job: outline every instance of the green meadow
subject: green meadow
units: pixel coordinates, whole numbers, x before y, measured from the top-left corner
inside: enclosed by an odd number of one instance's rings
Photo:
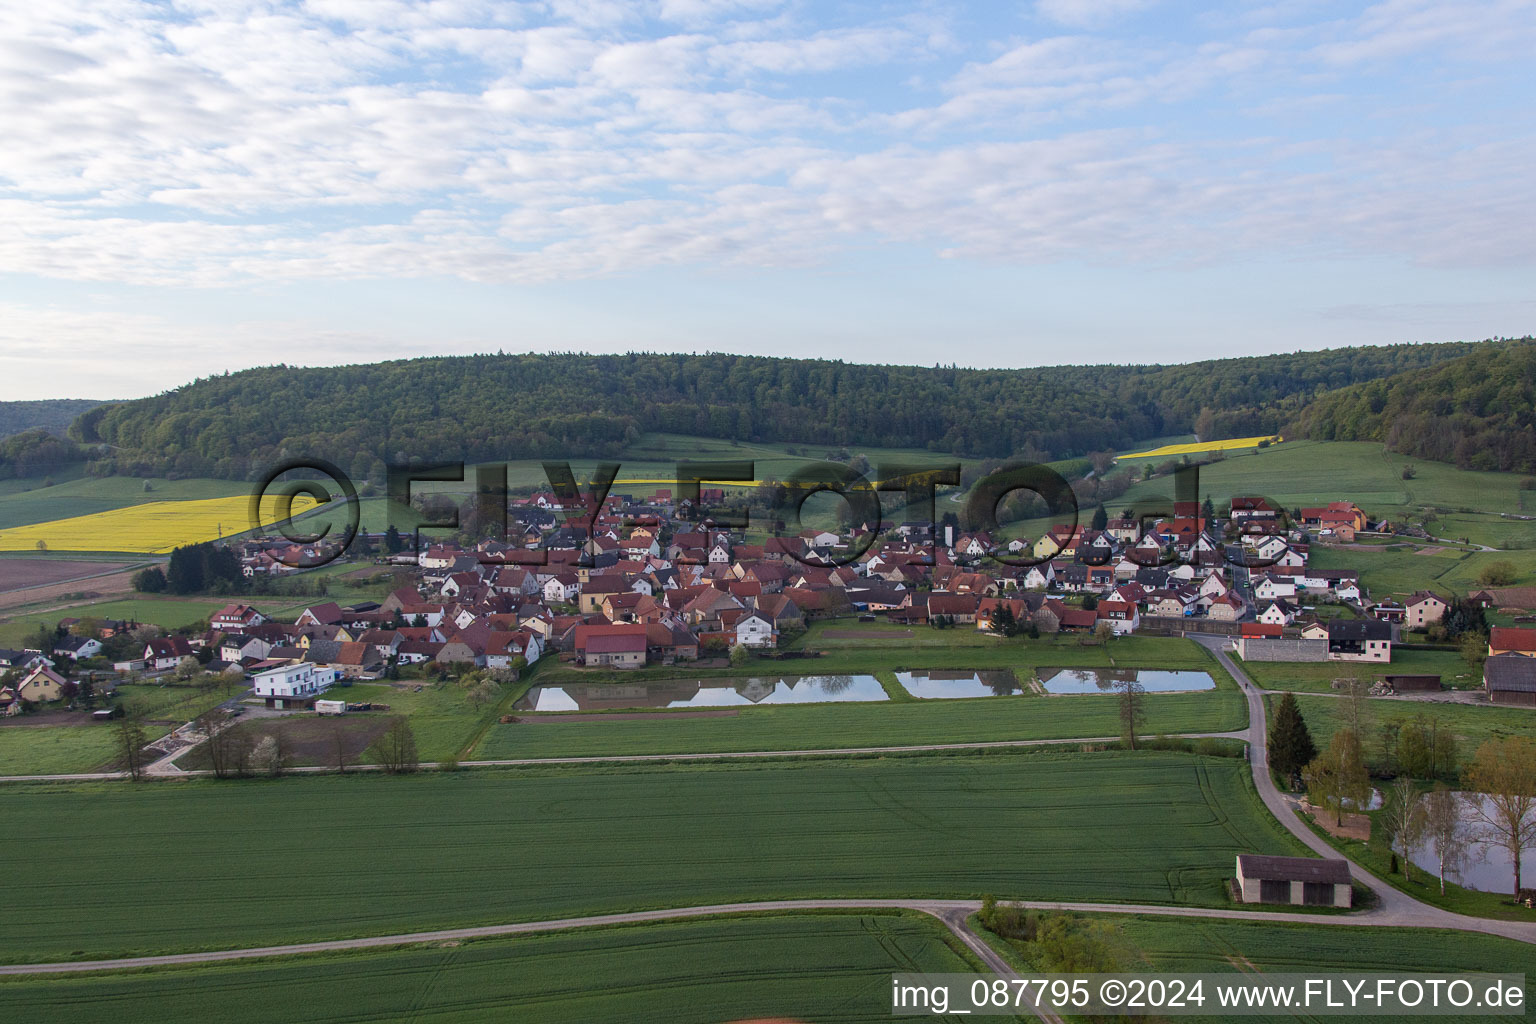
[[[10,863],[69,864],[69,871],[42,871],[8,893],[0,958],[11,962],[254,945],[667,907],[799,897],[979,896],[1222,905],[1236,852],[1301,852],[1258,802],[1244,760],[1172,753],[1028,751],[969,755],[431,773],[412,776],[317,776],[238,782],[23,784],[0,787],[0,854]],[[80,878],[133,881],[94,885],[83,899]]]
[[[716,1024],[720,1021],[775,1018],[830,1023],[890,1020],[890,975],[896,972],[959,973],[977,969],[940,923],[923,915],[871,913],[739,916],[426,945],[406,949],[109,974],[0,979],[0,996],[13,1018],[39,1024],[200,1024],[212,1020],[227,1024],[354,1024],[408,1019],[460,1024],[534,1020],[544,1024],[651,1024]]]

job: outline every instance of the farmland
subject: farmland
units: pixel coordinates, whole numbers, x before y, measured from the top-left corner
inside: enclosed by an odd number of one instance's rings
[[[1243,760],[1157,752],[1091,754],[1033,751],[1025,753],[615,768],[532,769],[400,776],[323,776],[237,783],[203,781],[135,787],[106,784],[22,784],[0,789],[0,857],[73,865],[68,875],[46,873],[9,893],[0,957],[10,961],[259,944],[672,906],[792,897],[998,896],[1220,904],[1235,852],[1291,852],[1300,848],[1262,809]],[[134,878],[133,886],[100,886],[88,902],[71,897],[79,877]]]
[[[29,551],[44,545],[49,551],[108,551],[166,553],[179,546],[231,536],[251,530],[248,496],[236,496],[190,500],[161,500],[68,518],[11,527],[0,531],[0,551]],[[262,505],[261,523],[278,521],[276,498]],[[293,500],[293,514],[302,513],[315,505],[311,497],[303,493]]]
[[[1117,457],[1121,460],[1176,457],[1218,451],[1222,452],[1255,448],[1264,441],[1274,442],[1280,439],[1274,435],[1261,435],[1259,436],[1211,441],[1166,444],[1150,450],[1122,454]]]
[[[0,593],[24,588],[29,589],[111,573],[127,568],[134,563],[120,561],[112,562],[91,560],[33,557],[0,558]]]
[[[541,1024],[647,1024],[654,1021],[705,1024],[764,1016],[826,1022],[889,1020],[889,977],[895,971],[960,972],[974,968],[950,947],[947,930],[931,919],[919,915],[817,914],[747,916],[585,930],[392,951],[111,975],[0,981],[0,996],[16,1017],[38,1024],[120,1024],[197,1022],[318,1024],[398,1020],[407,1006],[421,1018],[463,1021],[537,1021]]]
[[[1312,925],[1141,917],[1105,917],[1117,924],[1119,932],[1134,954],[1152,970],[1171,972],[1219,972],[1254,969],[1266,973],[1315,971],[1324,966],[1330,971],[1530,973],[1532,953],[1530,945],[1484,935],[1423,929],[1331,927]],[[1446,1017],[1442,1020],[1483,1020],[1487,1017]],[[1245,1020],[1295,1019],[1289,1016],[1277,1018],[1249,1017]]]

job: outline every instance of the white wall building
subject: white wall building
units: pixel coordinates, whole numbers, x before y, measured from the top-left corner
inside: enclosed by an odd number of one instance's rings
[[[271,707],[280,708],[305,706],[327,690],[334,682],[337,676],[336,669],[305,663],[300,663],[267,670],[254,675],[254,692]]]

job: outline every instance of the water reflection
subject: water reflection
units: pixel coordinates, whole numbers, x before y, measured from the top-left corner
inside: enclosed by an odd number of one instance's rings
[[[1504,847],[1492,844],[1473,842],[1467,862],[1459,871],[1447,870],[1447,880],[1470,889],[1507,894],[1512,892],[1514,876],[1511,857]],[[1409,852],[1413,865],[1438,878],[1439,862],[1431,844],[1426,841]],[[1478,801],[1487,801],[1487,797],[1482,794],[1458,791],[1454,793],[1461,810],[1461,821],[1469,832],[1475,832],[1477,827],[1471,816],[1471,806]],[[1536,850],[1528,850],[1522,858],[1522,877],[1527,880],[1536,876]]]
[[[914,670],[897,673],[898,681],[915,697],[926,699],[952,699],[1010,695],[1020,693],[1021,688],[1010,671],[974,671]]]
[[[1191,691],[1213,689],[1215,684],[1208,672],[1187,670],[1107,669],[1077,669],[1043,668],[1038,670],[1038,677],[1045,690],[1052,694],[1113,693],[1119,684],[1129,681],[1136,682],[1147,692]]]
[[[823,675],[799,677],[751,677],[741,680],[686,680],[633,683],[600,683],[559,686],[534,686],[516,705],[517,710],[545,712],[671,708],[701,708],[829,702],[863,702],[888,700],[888,696],[874,675]]]

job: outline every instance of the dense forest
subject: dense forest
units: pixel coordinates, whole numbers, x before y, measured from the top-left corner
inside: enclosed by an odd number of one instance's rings
[[[1289,434],[1323,440],[1378,440],[1394,451],[1474,469],[1536,472],[1536,345],[1530,338],[1479,349],[1446,363],[1348,387],[1322,397],[1302,409],[1287,429]]]
[[[100,403],[92,400],[60,399],[56,400],[8,401],[0,402],[0,439],[31,430],[39,429],[61,436],[80,415]]]
[[[645,431],[794,444],[912,447],[968,456],[1054,459],[1131,446],[1153,437],[1196,430],[1207,436],[1275,431],[1320,393],[1461,357],[1476,345],[1454,344],[1352,348],[1166,366],[1073,366],[1007,370],[881,366],[723,354],[497,355],[428,358],[332,368],[269,367],[209,378],[152,398],[96,407],[81,416],[70,431],[100,472],[246,478],[277,457],[311,455],[328,457],[359,478],[380,477],[386,462],[616,456]]]

